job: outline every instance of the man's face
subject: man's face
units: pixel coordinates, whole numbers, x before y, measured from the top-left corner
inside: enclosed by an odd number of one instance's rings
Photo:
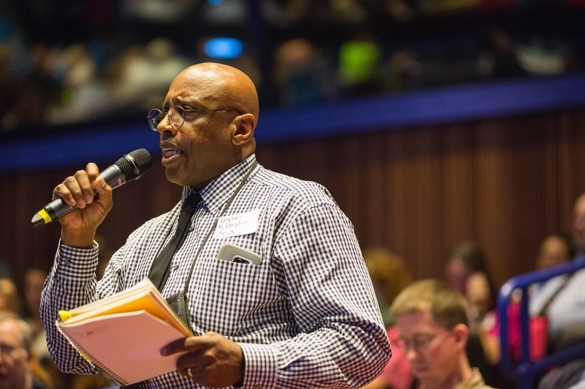
[[[181,106],[185,110],[184,121],[179,128],[173,127],[166,116],[158,126],[163,156],[161,161],[166,170],[166,175],[168,180],[179,185],[200,188],[204,186],[210,181],[235,165],[234,160],[234,151],[231,135],[234,128],[233,120],[239,113],[229,110],[208,111],[215,109],[232,108],[222,105],[221,88],[217,85],[220,81],[215,77],[195,72],[183,72],[172,83],[163,104],[163,111],[167,111],[174,106]],[[171,109],[172,116],[178,115],[177,110]],[[208,110],[197,113],[196,110]]]
[[[432,320],[431,315],[428,311],[419,311],[415,313],[403,315],[396,318],[396,325],[399,331],[404,351],[410,364],[413,374],[425,388],[438,388],[449,384],[458,366],[460,348],[456,347],[456,338],[453,332],[446,330]]]
[[[26,387],[25,384],[31,368],[30,355],[21,345],[20,331],[17,323],[13,320],[6,320],[0,323],[0,388],[5,389],[22,389]]]

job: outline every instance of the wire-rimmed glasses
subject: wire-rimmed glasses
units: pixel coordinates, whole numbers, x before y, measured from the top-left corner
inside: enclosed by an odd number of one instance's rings
[[[190,106],[173,105],[166,112],[159,109],[154,109],[150,110],[147,116],[148,123],[151,130],[157,132],[159,123],[166,117],[168,117],[169,122],[175,130],[179,129],[184,123],[186,114],[194,117],[202,113],[207,113],[219,111],[234,111],[241,115],[242,113],[239,109],[235,108],[198,109]]]
[[[447,330],[432,334],[416,334],[413,338],[409,339],[405,338],[400,338],[400,342],[404,350],[406,351],[412,348],[413,349],[419,352],[424,350],[428,348],[432,341],[436,339],[439,335],[450,334],[451,332]]]

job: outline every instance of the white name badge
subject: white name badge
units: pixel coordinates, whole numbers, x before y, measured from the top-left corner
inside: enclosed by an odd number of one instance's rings
[[[219,218],[214,234],[214,238],[220,239],[226,237],[237,236],[252,233],[257,230],[260,210],[255,210],[248,212],[234,215],[226,216]]]

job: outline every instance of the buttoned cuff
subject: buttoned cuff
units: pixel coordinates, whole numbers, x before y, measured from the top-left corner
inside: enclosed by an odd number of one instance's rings
[[[276,388],[277,372],[277,365],[276,350],[270,345],[243,343],[239,343],[243,351],[245,363],[245,370],[243,388],[251,389],[272,388]]]
[[[55,276],[60,280],[64,281],[71,280],[83,280],[94,276],[98,263],[99,246],[95,240],[92,248],[77,248],[68,246],[59,242],[58,252],[57,250],[56,271]]]

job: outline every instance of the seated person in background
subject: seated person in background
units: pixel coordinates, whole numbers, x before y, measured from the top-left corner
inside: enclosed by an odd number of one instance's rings
[[[21,303],[16,285],[11,279],[5,278],[0,278],[0,311],[12,312],[20,315],[21,307]]]
[[[40,362],[49,361],[50,357],[46,341],[46,333],[43,327],[43,324],[40,318],[40,303],[42,288],[48,273],[47,271],[36,267],[31,267],[26,270],[24,280],[23,291],[26,313],[25,318],[31,327],[33,339],[32,346]]]
[[[461,241],[450,251],[445,267],[445,278],[451,286],[465,297],[467,301],[470,332],[467,343],[466,353],[471,366],[478,368],[489,385],[505,389],[513,387],[513,382],[505,378],[499,367],[499,339],[497,332],[497,317],[495,304],[497,291],[487,265],[486,257],[481,247],[475,241]]]
[[[403,260],[391,251],[381,247],[371,247],[363,250],[364,259],[377,296],[389,339],[392,346],[392,356],[380,376],[362,389],[407,389],[411,387],[413,379],[409,364],[398,341],[398,331],[394,323],[394,318],[390,313],[389,306],[398,294],[412,281],[412,277]]]
[[[5,389],[47,389],[51,386],[42,379],[47,379],[47,375],[41,370],[36,362],[34,354],[31,347],[32,337],[32,333],[29,325],[12,312],[0,311],[0,388]]]
[[[49,351],[47,346],[46,335],[40,316],[40,305],[41,293],[44,282],[49,272],[41,267],[32,266],[27,269],[25,273],[23,286],[24,306],[26,312],[23,316],[30,326],[32,339],[31,346],[40,367],[46,371],[50,377],[50,381],[56,389],[64,388],[75,389],[71,384],[71,380],[75,377],[64,373],[59,370],[50,356]]]
[[[418,382],[417,389],[488,389],[479,370],[471,367],[466,352],[469,330],[467,303],[463,296],[443,281],[430,279],[415,282],[406,287],[396,298],[391,306],[391,312],[395,318],[402,345],[414,375]]]
[[[572,274],[555,277],[542,284],[530,298],[529,311],[530,315],[534,317],[542,313],[547,316],[548,322],[549,350],[554,351],[559,350],[585,339],[585,291],[585,268]],[[572,230],[574,246],[577,254],[585,239],[585,193],[576,199],[573,210],[574,214]]]
[[[549,347],[550,351],[556,351],[572,345],[578,342],[585,340],[585,288],[585,268],[570,275],[564,275],[556,277],[545,283],[530,301],[530,315],[535,316],[542,312],[548,318],[548,325]]]
[[[585,341],[585,289],[583,285],[585,281],[585,268],[572,274],[555,277],[544,283],[530,301],[530,314],[535,315],[542,312],[546,315],[548,322],[549,350],[556,351],[576,344]],[[571,362],[547,372],[539,382],[538,389],[585,389],[585,358]],[[575,201],[573,209],[574,214],[572,228],[573,249],[576,254],[575,260],[584,260],[581,256],[585,254],[585,193],[579,196]]]
[[[398,293],[412,281],[412,277],[403,260],[390,250],[382,247],[371,247],[363,250],[363,256],[371,279],[374,287],[384,322],[387,328],[395,323],[390,313],[389,307],[392,302]]]
[[[448,257],[445,267],[445,278],[451,286],[459,292],[467,299],[469,306],[468,314],[471,325],[482,323],[486,316],[493,313],[495,301],[496,290],[489,271],[486,264],[486,260],[484,252],[478,244],[472,241],[463,241],[455,246]]]
[[[561,234],[555,233],[556,234],[551,234],[545,237],[540,244],[535,268],[539,270],[547,269],[567,262],[572,259],[574,255],[569,238]]]

